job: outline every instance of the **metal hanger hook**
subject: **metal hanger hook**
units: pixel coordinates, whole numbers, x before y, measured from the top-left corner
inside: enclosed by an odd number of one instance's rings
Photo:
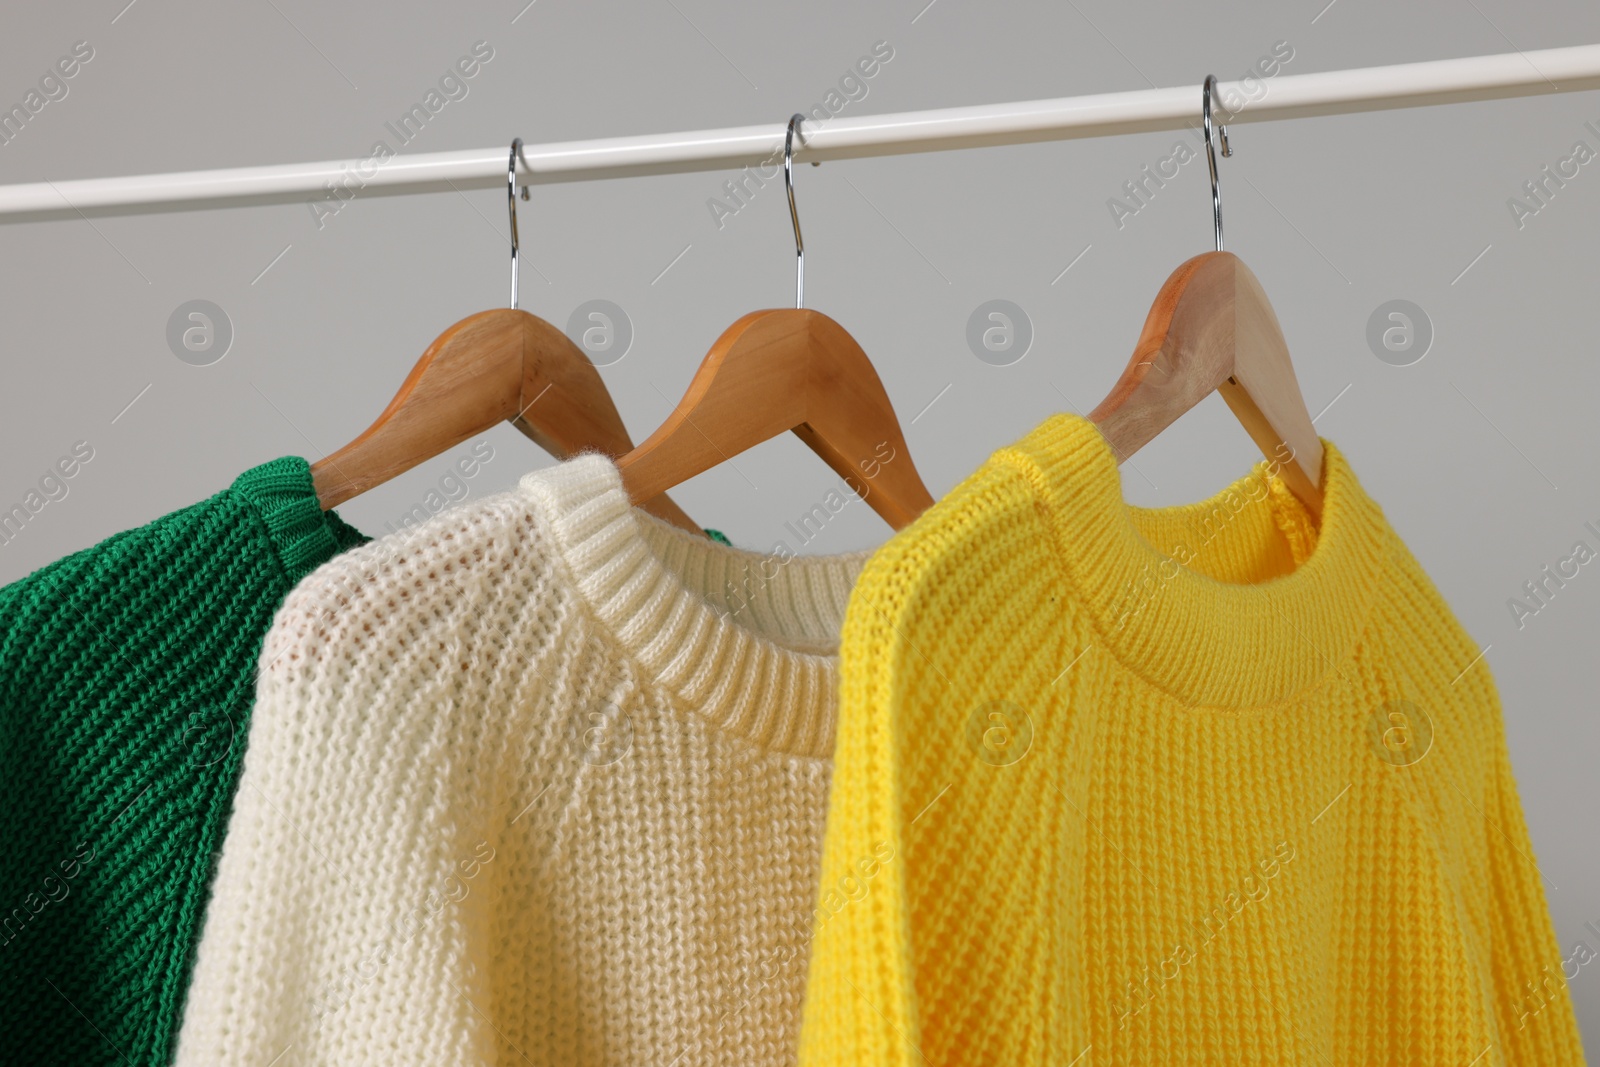
[[[516,202],[518,188],[516,167],[520,157],[525,168],[531,170],[523,154],[523,143],[520,137],[513,140],[508,165],[508,205],[511,247],[510,308],[516,309],[519,303],[518,282],[518,263],[519,241]],[[528,187],[524,185],[521,189],[521,197],[525,202],[529,197]]]
[[[801,231],[795,199],[792,171],[793,165],[793,143],[800,124],[804,121],[805,115],[796,112],[789,120],[786,133],[784,157],[784,172],[787,195],[797,250],[797,265],[796,308],[803,308],[804,251]],[[802,134],[800,143],[804,144],[804,135]]]
[[[1203,84],[1202,116],[1212,195],[1216,251],[1223,251],[1223,226],[1216,155],[1213,135],[1212,100],[1216,92],[1217,80],[1214,75],[1207,75]],[[1222,156],[1232,157],[1226,124],[1217,123]]]

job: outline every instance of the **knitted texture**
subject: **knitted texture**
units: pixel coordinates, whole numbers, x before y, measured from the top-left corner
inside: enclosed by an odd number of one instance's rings
[[[800,1055],[802,1065],[1108,1064],[1329,1065],[1570,1065],[1584,1062],[1559,952],[1509,764],[1498,700],[1485,660],[1332,444],[1325,443],[1325,507],[1319,528],[1267,463],[1208,502],[1163,510],[1125,506],[1115,456],[1091,422],[1057,415],[991,461],[871,559],[850,601],[842,639],[840,723]]]
[[[58,561],[0,590],[0,839],[0,1062],[12,1064],[168,1064],[212,870],[238,776],[253,694],[257,654],[274,612],[296,582],[321,562],[365,539],[332,514],[319,511],[306,461],[286,457],[247,471],[225,492]]]
[[[832,749],[838,635],[850,589],[867,554],[798,558],[729,549],[633,510],[613,463],[589,454],[525,477],[515,490],[465,504],[323,565],[288,598],[267,638],[243,781],[222,857],[179,1044],[179,1064],[657,1064],[791,1064],[798,1035],[811,903],[815,895]]]

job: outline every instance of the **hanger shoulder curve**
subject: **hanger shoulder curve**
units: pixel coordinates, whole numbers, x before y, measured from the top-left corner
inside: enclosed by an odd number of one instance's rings
[[[1257,278],[1239,258],[1228,252],[1206,252],[1185,262],[1166,280],[1153,303],[1130,362],[1109,394],[1090,414],[1120,460],[1128,458],[1213,391],[1218,391],[1267,457],[1283,456],[1286,444],[1293,459],[1281,468],[1287,486],[1320,518],[1322,447],[1301,394],[1279,322]]]
[[[903,529],[935,503],[913,462],[900,422],[879,376],[860,344],[835,320],[818,312],[806,312],[815,317],[812,326],[815,353],[826,353],[825,359],[810,358],[806,418],[793,431],[838,474],[895,530]]]
[[[778,313],[757,311],[741,317],[718,338],[698,368],[681,401],[657,430],[617,462],[631,499],[638,500],[666,490],[801,422],[806,383],[803,363],[785,356],[796,341],[794,326],[769,317]],[[778,423],[788,423],[776,431],[772,427]]]
[[[1207,257],[1219,255],[1212,253],[1186,261],[1168,278],[1154,300],[1129,363],[1105,399],[1090,414],[1120,460],[1127,459],[1212,392],[1232,374],[1231,264]]]
[[[933,503],[916,470],[886,391],[866,354],[842,326],[824,314],[803,308],[756,311],[741,317],[719,337],[697,371],[681,402],[658,430],[617,463],[633,500],[654,496],[766,440],[792,430],[883,517],[896,529],[902,528]]]
[[[571,340],[551,324],[525,311],[500,307],[466,317],[445,330],[420,357],[386,408],[364,432],[345,446],[312,464],[313,483],[320,503],[326,511],[508,420],[544,449],[562,460],[582,450],[598,450],[617,457],[632,449],[631,440],[597,370]],[[669,522],[699,532],[699,528],[668,498],[648,500],[641,506]]]
[[[632,449],[632,440],[598,371],[574,342],[553,324],[523,311],[509,312],[520,317],[523,346],[518,410],[511,419],[524,434],[555,456],[565,458],[585,450],[597,450],[616,457]]]
[[[348,444],[310,465],[317,496],[324,509],[331,509],[515,415],[522,363],[521,325],[501,311],[489,311],[463,319],[441,333],[417,361],[386,408],[368,428]]]
[[[1235,256],[1235,364],[1232,376],[1218,387],[1224,399],[1266,457],[1282,456],[1287,445],[1290,461],[1281,464],[1280,473],[1287,485],[1320,522],[1322,507],[1323,448],[1302,394],[1277,317],[1255,274]]]

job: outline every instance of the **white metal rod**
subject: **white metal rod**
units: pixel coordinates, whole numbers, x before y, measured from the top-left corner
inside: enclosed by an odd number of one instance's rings
[[[151,212],[192,208],[305,201],[328,192],[329,182],[369,196],[495,187],[505,183],[510,137],[505,147],[394,156],[383,162],[358,159],[0,186],[0,221]],[[806,139],[794,156],[809,162],[1176,129],[1198,122],[1201,87],[1191,86],[813,121],[801,127]],[[1232,123],[1327,115],[1600,88],[1600,44],[1277,77],[1246,86],[1237,81],[1220,83],[1224,121]],[[731,170],[780,161],[787,115],[769,124],[670,134],[620,137],[525,146],[529,183],[562,182],[692,171]]]

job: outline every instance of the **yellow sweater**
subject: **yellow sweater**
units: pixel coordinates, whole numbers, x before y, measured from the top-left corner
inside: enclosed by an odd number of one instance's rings
[[[990,462],[871,559],[851,597],[843,633],[840,718],[800,1050],[801,1064],[882,1065],[1411,1065],[1581,1065],[1583,1057],[1544,893],[1509,764],[1498,700],[1485,660],[1333,445],[1325,443],[1325,509],[1319,531],[1268,462],[1207,502],[1162,510],[1127,507],[1110,446],[1086,419],[1057,415]]]

